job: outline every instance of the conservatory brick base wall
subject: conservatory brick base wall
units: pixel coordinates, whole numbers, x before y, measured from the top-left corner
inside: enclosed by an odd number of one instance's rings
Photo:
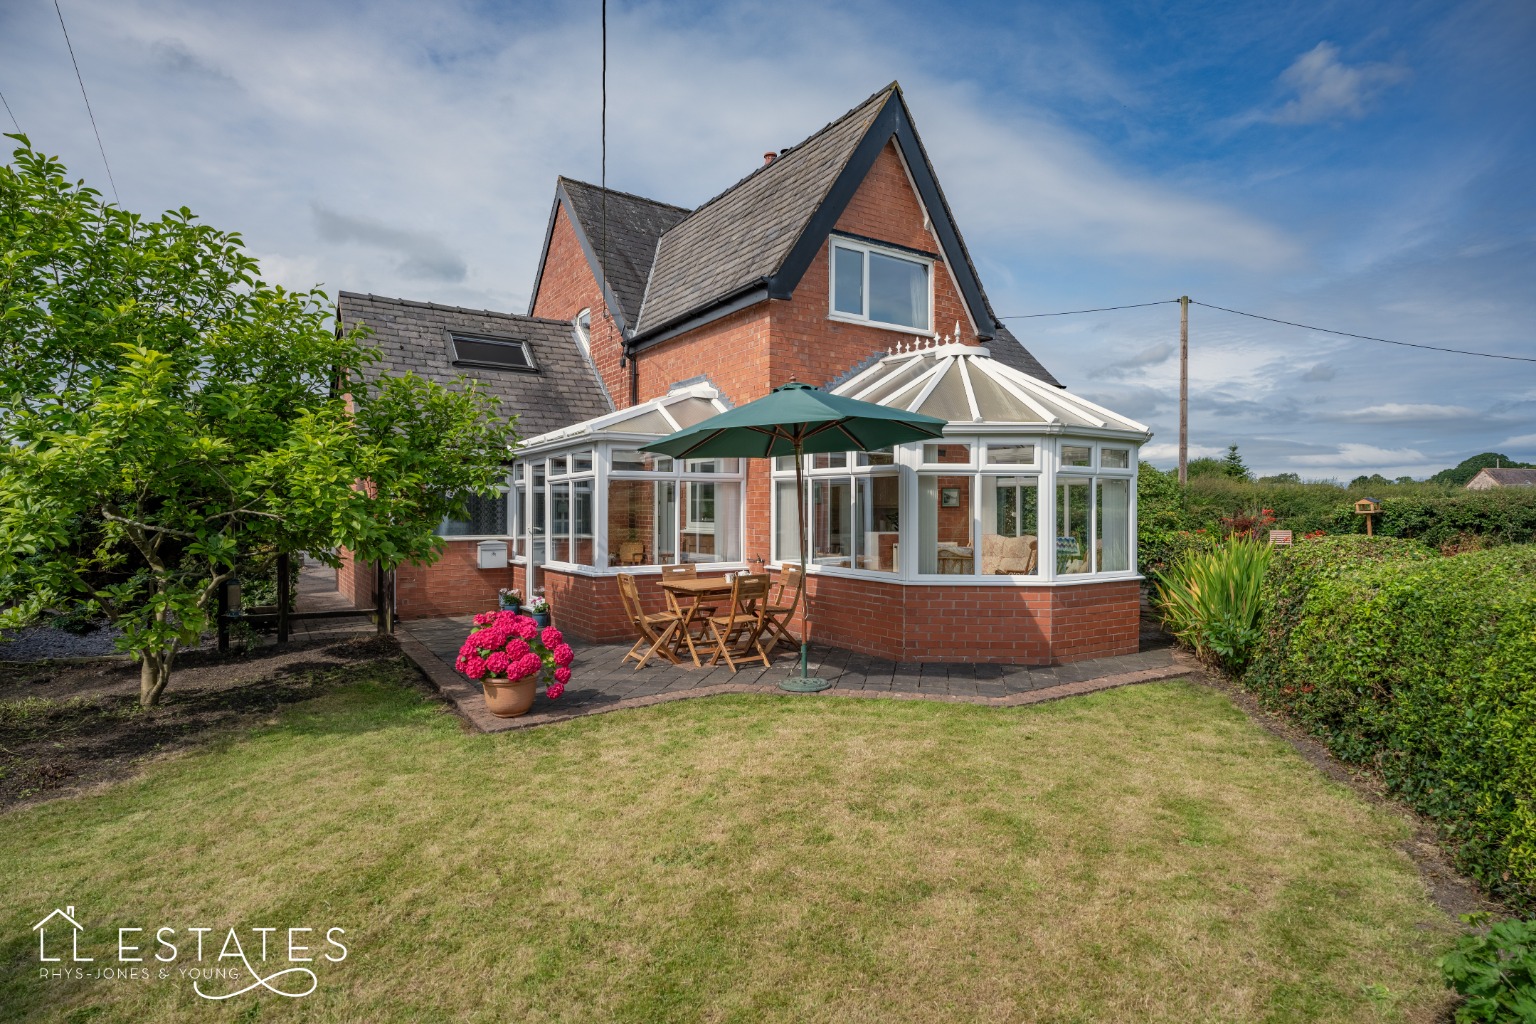
[[[864,579],[814,577],[808,583],[815,617],[813,640],[881,658],[911,662],[954,662],[1047,665],[1137,652],[1139,640],[1139,582],[1128,580],[1053,587],[907,586]],[[543,574],[545,596],[550,600],[554,623],[574,637],[590,642],[613,643],[634,639],[625,620],[614,578],[572,575],[546,570]],[[666,604],[656,576],[641,575],[636,578],[646,611],[661,611]]]

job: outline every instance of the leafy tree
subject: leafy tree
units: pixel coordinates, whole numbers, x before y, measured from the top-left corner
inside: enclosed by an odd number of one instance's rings
[[[1238,445],[1234,443],[1229,445],[1226,453],[1221,462],[1223,474],[1230,478],[1240,480],[1248,480],[1252,477],[1241,457]]]
[[[1390,485],[1392,482],[1379,473],[1368,474],[1355,477],[1349,484],[1349,489],[1354,490],[1372,487],[1381,487]]]
[[[1301,484],[1301,479],[1299,475],[1293,472],[1285,472],[1258,478],[1258,483],[1263,484]]]
[[[1494,467],[1517,468],[1536,468],[1533,464],[1516,461],[1503,454],[1494,452],[1485,452],[1471,457],[1463,461],[1455,467],[1440,471],[1429,478],[1433,482],[1459,487],[1464,487],[1481,469]]]
[[[339,545],[389,566],[434,558],[442,547],[432,531],[445,513],[462,514],[456,494],[489,488],[500,473],[509,431],[494,415],[494,402],[470,388],[455,392],[410,376],[367,384],[362,370],[374,355],[357,336],[334,331],[323,292],[290,292],[262,281],[239,236],[200,224],[185,207],[152,221],[104,202],[98,192],[65,177],[65,167],[18,135],[13,164],[0,170],[0,624],[17,624],[47,607],[99,607],[123,630],[122,646],[141,663],[141,703],[157,704],[168,682],[175,652],[204,633],[218,586],[242,566],[281,550],[323,553]]]
[[[1208,477],[1223,477],[1227,476],[1223,460],[1209,457],[1202,457],[1190,460],[1187,464],[1187,475],[1189,479]]]

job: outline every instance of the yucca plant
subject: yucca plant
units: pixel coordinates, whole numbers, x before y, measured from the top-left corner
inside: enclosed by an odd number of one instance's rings
[[[1157,602],[1168,630],[1195,650],[1198,655],[1234,672],[1243,668],[1259,638],[1260,588],[1271,554],[1270,544],[1236,535],[1212,551],[1190,552],[1157,578]]]

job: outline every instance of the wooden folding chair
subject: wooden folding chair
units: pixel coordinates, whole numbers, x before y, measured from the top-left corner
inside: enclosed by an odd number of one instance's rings
[[[696,579],[698,575],[697,566],[692,563],[661,565],[661,577],[663,582],[681,579]],[[698,639],[704,639],[707,631],[704,624],[707,619],[715,614],[717,606],[710,604],[699,604],[694,610],[694,623],[699,625]],[[665,591],[669,606],[681,616],[686,618],[688,610],[682,606],[671,591]],[[692,648],[691,638],[688,645]]]
[[[771,654],[781,639],[791,647],[799,646],[800,640],[789,630],[788,625],[797,610],[800,594],[800,580],[803,570],[799,564],[785,564],[779,578],[777,592],[768,604],[764,624],[765,634],[770,638],[766,650]]]
[[[620,573],[617,577],[620,597],[631,624],[639,638],[621,661],[621,665],[632,659],[637,660],[636,671],[644,666],[651,656],[659,654],[675,665],[680,660],[667,648],[682,623],[681,617],[673,610],[657,613],[646,613],[641,604],[634,575]],[[649,645],[642,655],[641,649]]]
[[[710,617],[707,621],[716,650],[709,664],[717,664],[722,657],[734,672],[739,670],[730,650],[731,645],[745,639],[738,654],[748,659],[752,658],[754,649],[765,667],[772,664],[760,641],[767,615],[770,578],[765,574],[737,575],[733,580],[729,614]]]

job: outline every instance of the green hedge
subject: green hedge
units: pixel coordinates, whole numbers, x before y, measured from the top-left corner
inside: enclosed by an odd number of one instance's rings
[[[1268,705],[1286,711],[1323,738],[1342,760],[1375,766],[1395,793],[1442,826],[1463,868],[1497,894],[1519,905],[1536,906],[1536,546],[1511,546],[1446,558],[1413,541],[1340,537],[1315,541],[1277,552],[1264,582],[1262,636],[1242,681]]]
[[[1404,494],[1382,497],[1381,513],[1375,519],[1374,530],[1382,536],[1412,538],[1437,547],[1455,541],[1462,535],[1481,537],[1493,543],[1536,544],[1536,488],[1521,487],[1483,491],[1460,491],[1450,494]],[[1337,509],[1325,528],[1332,533],[1364,533],[1363,518],[1348,508]]]

